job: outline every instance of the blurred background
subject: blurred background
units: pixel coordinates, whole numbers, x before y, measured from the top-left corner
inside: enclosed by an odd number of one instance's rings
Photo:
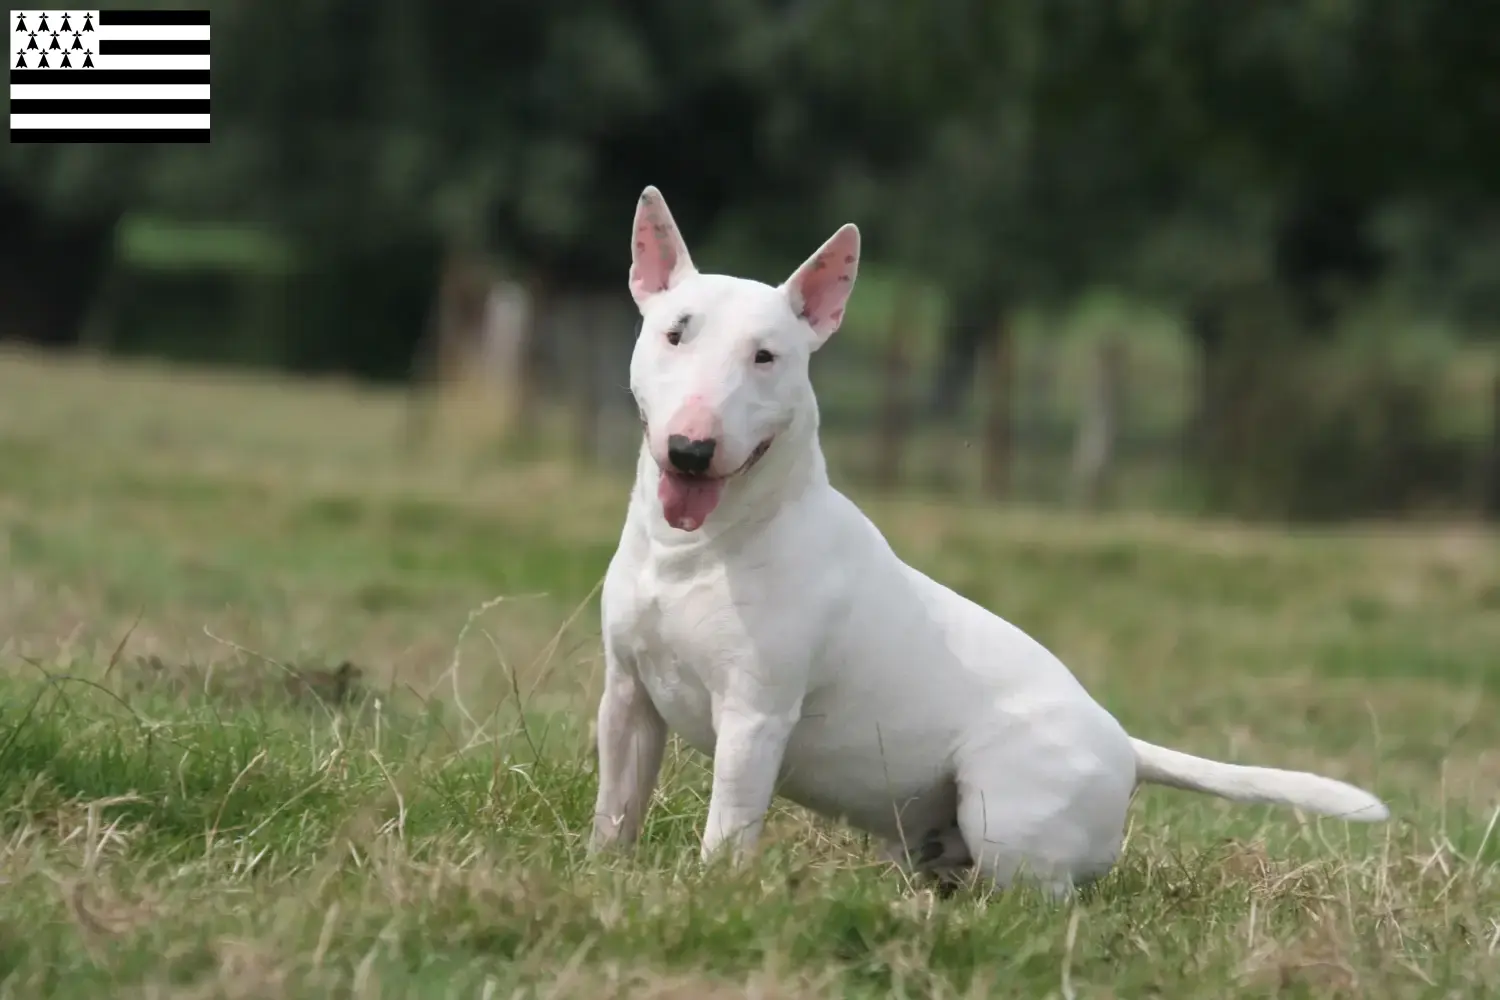
[[[235,0],[212,5],[214,137],[210,146],[8,145],[0,162],[0,341],[42,349],[356,380],[410,389],[392,448],[422,451],[462,438],[482,464],[541,452],[628,470],[638,437],[624,380],[636,319],[626,288],[629,219],[644,184],[662,188],[701,268],[779,282],[844,220],[865,234],[865,261],[846,328],[814,362],[835,478],[873,490],[1090,507],[1160,508],[1242,517],[1324,521],[1384,516],[1500,517],[1500,4],[1429,0],[1283,0],[1237,4],[1182,0],[700,0],[505,0]]]
[[[1479,0],[176,0],[212,10],[213,141],[206,146],[5,145],[0,167],[0,997],[724,997],[1059,996],[1108,997],[1500,998],[1500,1]],[[598,587],[618,540],[640,428],[626,385],[638,317],[627,290],[632,214],[646,184],[661,188],[701,269],[780,282],[845,221],[860,225],[865,251],[845,325],[812,362],[832,474],[910,564],[1037,637],[1132,734],[1220,759],[1312,770],[1376,790],[1397,821],[1347,827],[1165,791],[1136,799],[1120,874],[1076,908],[981,896],[937,908],[855,834],[782,803],[771,813],[769,867],[743,877],[696,871],[710,762],[674,741],[636,865],[584,863],[595,792],[592,724],[603,680]]]

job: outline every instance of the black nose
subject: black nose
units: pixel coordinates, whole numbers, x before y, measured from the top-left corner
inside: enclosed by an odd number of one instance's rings
[[[709,469],[716,447],[715,439],[690,440],[682,435],[670,435],[668,441],[668,457],[671,464],[679,471],[690,474],[702,474]]]

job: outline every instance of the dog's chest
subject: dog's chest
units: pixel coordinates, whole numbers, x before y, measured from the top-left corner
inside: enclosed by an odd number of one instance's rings
[[[617,607],[611,607],[611,635],[615,648],[633,664],[654,705],[671,728],[693,747],[712,754],[718,713],[735,671],[745,669],[753,646],[749,640],[746,608],[736,603],[725,578],[711,573],[689,581],[664,579],[647,568],[622,589]]]

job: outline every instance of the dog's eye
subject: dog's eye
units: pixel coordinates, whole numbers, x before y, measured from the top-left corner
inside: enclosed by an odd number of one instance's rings
[[[668,343],[674,346],[678,345],[687,327],[693,318],[691,313],[682,313],[668,329],[665,336]]]
[[[754,359],[756,365],[767,365],[772,363],[775,359],[774,354],[767,350],[761,349],[756,352]]]

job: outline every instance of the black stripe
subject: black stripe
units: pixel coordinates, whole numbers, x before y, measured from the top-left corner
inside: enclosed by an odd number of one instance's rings
[[[206,69],[200,70],[164,70],[154,69],[108,70],[104,69],[42,70],[32,69],[18,70],[12,69],[10,73],[10,84],[137,84],[210,84],[210,71]]]
[[[99,52],[100,56],[119,55],[161,55],[210,54],[210,41],[206,39],[188,40],[154,39],[131,40],[125,39],[102,39],[99,43]]]
[[[205,143],[210,141],[210,129],[21,129],[11,128],[9,135],[10,143],[86,143],[95,142],[112,143],[135,142],[162,143]]]
[[[210,11],[147,10],[145,11],[99,11],[99,22],[100,26],[206,25],[210,25]]]
[[[157,114],[210,113],[210,99],[164,99],[134,98],[130,99],[23,99],[10,101],[10,114]]]

